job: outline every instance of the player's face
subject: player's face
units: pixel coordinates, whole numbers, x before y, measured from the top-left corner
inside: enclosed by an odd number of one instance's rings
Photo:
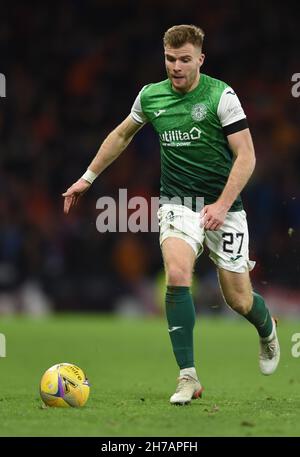
[[[197,85],[199,81],[200,73],[199,71],[205,57],[200,48],[196,47],[192,43],[187,43],[179,48],[173,48],[166,46],[165,49],[165,62],[167,74],[175,91],[186,93],[194,89]]]

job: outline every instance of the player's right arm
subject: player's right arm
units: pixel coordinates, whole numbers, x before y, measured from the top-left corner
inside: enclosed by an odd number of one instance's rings
[[[86,173],[62,194],[64,198],[64,210],[65,214],[68,214],[71,208],[76,205],[79,197],[87,191],[96,177],[100,174],[120,155],[129,144],[137,132],[144,124],[135,122],[130,114],[126,119],[113,130],[106,138],[101,145],[96,155],[90,164]]]
[[[137,131],[143,126],[133,121],[131,116],[129,115],[126,119],[111,132],[103,142],[100,148],[95,157],[89,166],[88,169],[97,174],[97,176],[105,170],[124,150],[129,144],[132,140]]]

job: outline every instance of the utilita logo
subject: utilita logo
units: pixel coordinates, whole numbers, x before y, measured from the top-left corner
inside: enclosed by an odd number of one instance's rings
[[[0,73],[0,96],[1,98],[5,98],[6,96],[6,79],[4,74]]]
[[[193,127],[189,132],[183,132],[179,130],[174,130],[166,131],[164,132],[159,135],[163,146],[188,146],[190,145],[192,140],[196,140],[200,139],[201,134],[201,130],[197,127]]]

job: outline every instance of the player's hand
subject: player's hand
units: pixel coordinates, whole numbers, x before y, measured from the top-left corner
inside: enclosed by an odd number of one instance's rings
[[[228,209],[224,207],[221,203],[217,202],[209,205],[205,205],[200,213],[200,226],[207,230],[217,231],[223,224],[227,215]]]
[[[66,192],[61,195],[64,197],[64,214],[68,214],[71,208],[75,206],[77,203],[79,198],[88,190],[91,185],[89,182],[84,179],[80,178],[77,182],[75,182],[72,186],[68,188]]]

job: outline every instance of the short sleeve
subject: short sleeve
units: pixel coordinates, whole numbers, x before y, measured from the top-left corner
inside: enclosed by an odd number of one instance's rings
[[[217,114],[220,120],[222,127],[225,127],[246,118],[246,116],[239,100],[239,99],[234,91],[231,87],[226,87],[221,96],[220,99],[217,110]]]
[[[132,119],[137,123],[141,125],[142,125],[148,122],[148,120],[144,113],[143,112],[141,104],[141,94],[145,86],[144,86],[139,93],[136,98],[132,106],[130,114]]]

